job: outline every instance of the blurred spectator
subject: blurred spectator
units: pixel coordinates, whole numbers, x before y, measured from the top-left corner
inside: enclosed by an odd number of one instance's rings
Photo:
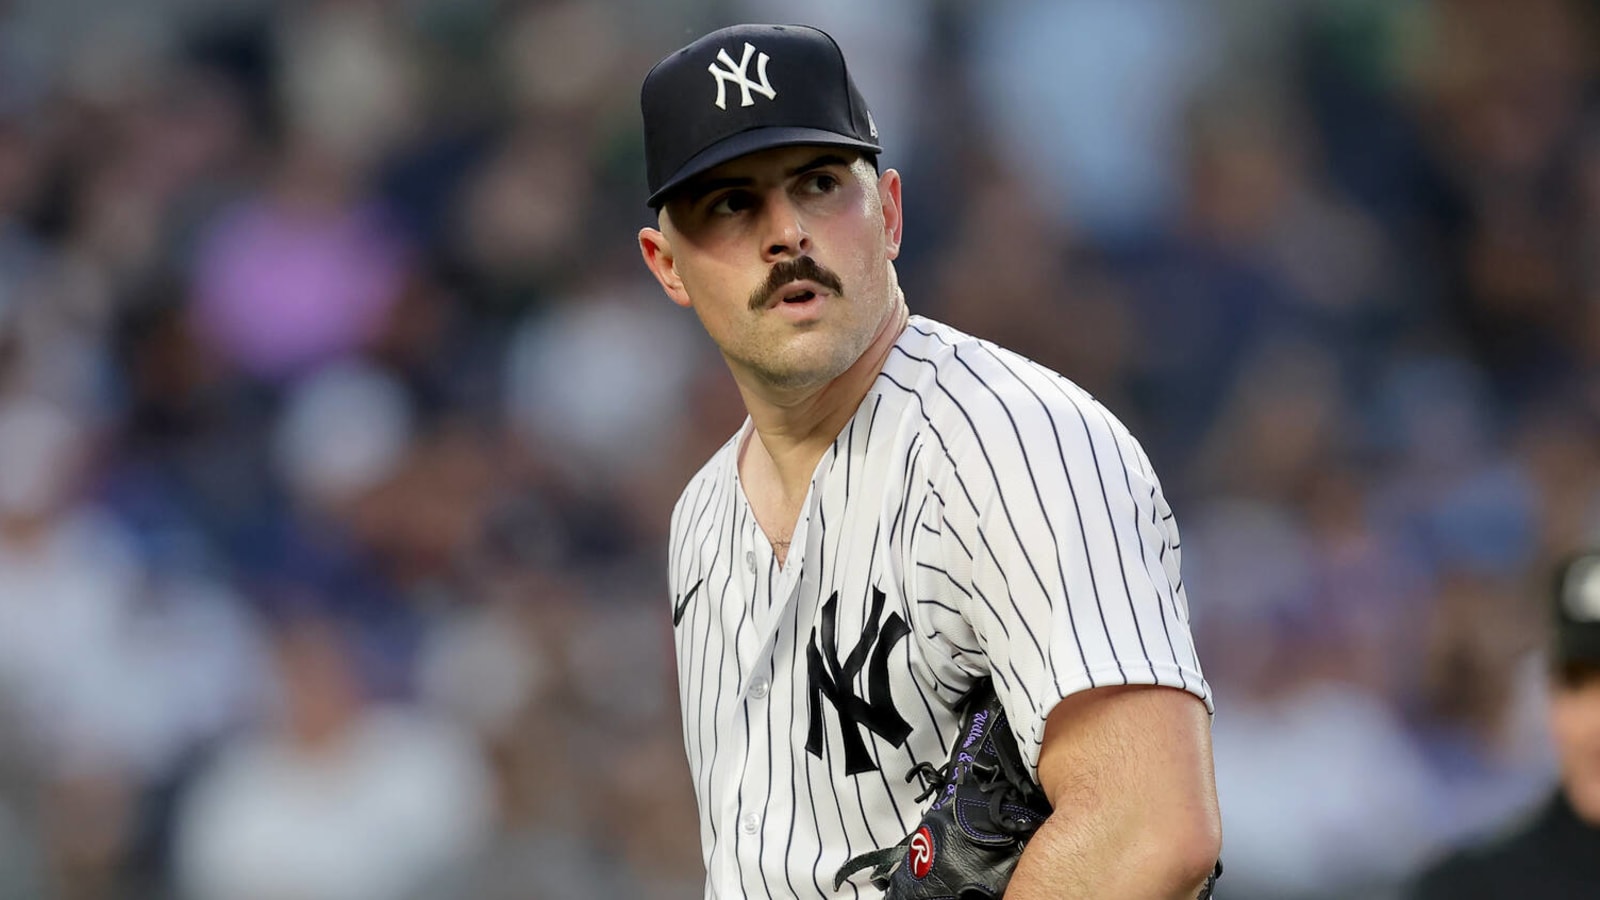
[[[520,437],[557,459],[565,477],[577,481],[621,479],[657,464],[657,448],[670,442],[687,383],[702,346],[665,304],[631,290],[612,296],[610,291],[566,301],[546,315],[528,320],[513,337],[508,354],[508,418]]]
[[[1178,169],[1182,153],[1180,122],[1190,88],[1204,80],[1220,45],[1210,4],[1180,0],[1126,0],[1112,5],[1086,0],[1010,0],[971,15],[973,72],[982,100],[980,126],[999,129],[1008,158],[1041,193],[1045,208],[1078,223],[1097,236],[1115,240],[1155,233],[1182,200],[1183,188]]]
[[[313,507],[336,508],[391,477],[400,464],[411,439],[412,423],[408,399],[400,386],[374,367],[353,362],[332,365],[297,385],[280,418],[275,451],[280,474],[291,490]]]
[[[336,162],[316,156],[312,148],[301,148],[304,154],[287,160],[280,194],[263,197],[230,211],[213,229],[196,260],[194,313],[200,334],[243,372],[269,381],[289,378],[363,347],[376,337],[397,300],[404,281],[404,252],[373,209],[346,205]]]
[[[492,806],[488,777],[478,750],[466,735],[419,710],[369,703],[334,623],[312,613],[294,612],[274,629],[274,646],[281,705],[271,726],[232,740],[190,786],[177,820],[178,891],[184,896],[252,898],[315,897],[327,900],[381,900],[402,897],[427,878],[474,851],[487,836]]]
[[[0,407],[0,455],[8,461],[0,478],[0,611],[7,625],[0,633],[0,683],[19,704],[25,736],[42,747],[53,774],[65,777],[86,773],[157,772],[173,752],[163,731],[165,717],[215,714],[185,704],[171,689],[190,690],[189,684],[158,685],[156,666],[169,667],[180,661],[164,659],[160,641],[189,639],[185,627],[204,627],[214,597],[196,603],[189,611],[174,603],[152,603],[148,578],[126,535],[114,521],[80,500],[88,442],[81,423],[63,410],[42,401],[14,399]],[[161,621],[170,613],[182,617],[167,623]],[[237,685],[215,684],[224,692]]]
[[[1313,671],[1326,657],[1306,657],[1307,644],[1296,646],[1280,639],[1269,696],[1241,698],[1230,717],[1219,717],[1214,732],[1219,797],[1226,836],[1231,896],[1246,898],[1304,898],[1320,896],[1360,896],[1411,871],[1431,843],[1426,816],[1428,772],[1397,717],[1376,698],[1356,686]]]
[[[333,165],[363,168],[387,156],[417,123],[417,54],[404,25],[378,0],[322,0],[289,7],[280,19],[280,29],[276,45],[281,55],[279,93],[284,107],[287,130],[313,154],[331,157]]]
[[[73,896],[95,884],[112,883],[145,835],[138,820],[141,788],[167,783],[196,749],[251,711],[258,674],[253,637],[233,596],[204,578],[148,571],[135,554],[133,542],[114,520],[81,499],[90,446],[83,422],[46,401],[16,398],[0,406],[0,456],[8,461],[0,480],[0,622],[0,696],[11,699],[20,718],[13,737],[36,756],[38,775],[48,798],[42,809],[45,842],[62,889]]]
[[[1457,900],[1572,897],[1589,893],[1600,879],[1600,554],[1584,551],[1563,562],[1557,571],[1548,605],[1548,721],[1560,762],[1560,780],[1552,796],[1538,809],[1506,822],[1501,833],[1432,863],[1418,878],[1411,895],[1419,900],[1448,897]]]

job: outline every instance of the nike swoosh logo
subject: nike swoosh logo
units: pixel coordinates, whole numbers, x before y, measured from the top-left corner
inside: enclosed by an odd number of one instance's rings
[[[673,625],[676,627],[681,621],[689,603],[703,582],[703,578],[695,583],[683,597],[681,601],[675,605],[673,613]]]

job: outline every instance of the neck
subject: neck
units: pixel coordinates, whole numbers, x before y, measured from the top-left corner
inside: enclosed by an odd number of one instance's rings
[[[902,299],[884,320],[863,354],[839,376],[817,387],[783,392],[761,391],[740,385],[753,426],[760,453],[768,458],[786,493],[804,492],[816,464],[854,414],[882,368],[889,353],[905,327],[909,312]]]

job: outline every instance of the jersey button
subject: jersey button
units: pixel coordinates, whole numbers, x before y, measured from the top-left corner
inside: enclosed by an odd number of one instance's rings
[[[767,696],[769,689],[769,683],[765,680],[758,680],[751,685],[750,694],[753,698],[758,700],[763,699]]]
[[[758,814],[751,812],[741,817],[740,824],[740,830],[747,835],[754,835],[759,831],[760,823],[760,818]]]
[[[746,551],[745,558],[748,569],[751,574],[755,574],[757,570],[756,558],[753,551]]]

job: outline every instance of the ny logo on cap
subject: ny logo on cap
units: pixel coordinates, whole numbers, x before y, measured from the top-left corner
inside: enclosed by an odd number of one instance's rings
[[[717,86],[716,108],[726,109],[726,84],[731,81],[738,85],[741,91],[741,107],[753,106],[752,90],[762,94],[770,100],[776,99],[776,92],[769,82],[766,69],[770,57],[762,51],[757,58],[757,76],[760,81],[751,81],[747,74],[747,68],[755,49],[750,43],[745,42],[741,59],[736,65],[725,49],[719,49],[717,59],[725,68],[719,68],[715,62],[708,67],[708,71],[715,77]]]

